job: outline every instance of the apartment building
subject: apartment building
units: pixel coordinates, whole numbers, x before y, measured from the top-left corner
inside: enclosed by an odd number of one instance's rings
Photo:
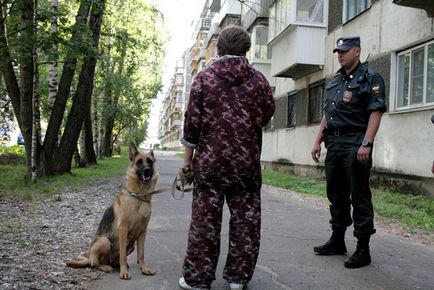
[[[184,103],[185,93],[188,88],[190,80],[189,76],[186,72],[190,71],[189,65],[185,58],[186,54],[185,52],[181,59],[177,63],[174,74],[168,89],[165,94],[160,111],[160,119],[158,129],[158,136],[162,148],[170,148],[174,150],[179,150],[183,147],[180,142],[182,135],[183,113],[185,109],[185,101]]]
[[[272,121],[265,129],[262,156],[264,167],[282,169],[297,175],[320,177],[324,175],[324,160],[326,149],[323,148],[320,164],[313,163],[310,152],[319,128],[324,100],[324,88],[340,67],[336,56],[332,52],[338,38],[342,36],[360,36],[362,49],[361,60],[368,62],[371,67],[381,73],[386,83],[388,111],[384,114],[380,129],[376,137],[374,151],[373,181],[413,193],[434,196],[434,179],[430,170],[434,159],[434,126],[430,120],[434,112],[434,6],[430,0],[413,1],[403,0],[254,0],[247,1],[211,0],[206,3],[201,17],[208,17],[211,27],[221,29],[229,23],[240,24],[252,34],[252,47],[248,56],[251,64],[266,75],[273,88],[276,101],[276,111]],[[208,32],[205,38],[204,66],[211,58],[206,46],[211,39]],[[214,31],[212,40],[215,44],[216,35]]]
[[[373,154],[375,174],[373,180],[416,193],[434,196],[434,184],[430,168],[434,158],[434,126],[430,121],[434,106],[434,66],[434,26],[433,18],[425,11],[417,8],[400,6],[389,0],[365,0],[361,1],[349,0],[319,0],[304,1],[275,0],[270,8],[269,47],[272,51],[271,73],[277,77],[275,96],[277,105],[273,126],[266,131],[263,152],[264,165],[283,167],[296,175],[317,176],[323,175],[325,147],[319,167],[311,160],[310,153],[322,115],[323,98],[325,85],[335,74],[339,67],[336,56],[332,52],[338,37],[360,35],[362,42],[362,61],[367,60],[370,66],[382,74],[386,82],[388,111],[384,115],[376,140]],[[414,1],[415,2],[425,2],[428,8],[430,1]],[[410,5],[413,1],[404,1]]]

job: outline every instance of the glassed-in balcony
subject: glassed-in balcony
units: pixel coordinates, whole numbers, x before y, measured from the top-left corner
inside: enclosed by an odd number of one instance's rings
[[[223,17],[226,15],[240,15],[241,13],[241,1],[235,0],[225,0],[221,5],[221,7],[219,12]]]
[[[272,56],[271,71],[272,76],[279,77],[285,77],[297,79],[312,73],[322,68],[324,64],[325,39],[326,35],[325,14],[324,0],[299,0],[295,1],[287,0],[276,0],[270,7],[269,42],[268,44],[271,49]]]
[[[251,42],[252,44],[247,56],[252,66],[259,71],[264,74],[264,75],[270,83],[271,86],[274,86],[274,79],[271,74],[271,49],[267,47],[268,31],[268,27],[263,25],[257,25],[252,28],[251,37]]]

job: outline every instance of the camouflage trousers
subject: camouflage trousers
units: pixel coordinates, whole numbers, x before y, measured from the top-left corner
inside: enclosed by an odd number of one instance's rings
[[[189,286],[209,289],[213,280],[215,280],[215,273],[220,252],[220,236],[224,201],[226,200],[230,211],[229,232],[229,248],[222,277],[230,283],[247,283],[252,277],[256,264],[259,252],[260,243],[261,209],[260,189],[253,190],[244,188],[223,187],[219,188],[209,187],[194,188],[192,207],[192,218],[189,231],[187,251],[183,267],[185,280]]]

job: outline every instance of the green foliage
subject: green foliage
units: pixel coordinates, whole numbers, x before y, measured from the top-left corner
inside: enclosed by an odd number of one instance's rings
[[[266,184],[281,188],[292,190],[297,192],[310,194],[320,196],[325,196],[326,186],[325,182],[312,179],[304,178],[296,177],[298,176],[289,175],[283,172],[277,171],[264,170],[262,173],[263,183]]]
[[[83,168],[72,168],[72,174],[67,174],[50,177],[40,178],[34,183],[30,182],[26,183],[24,177],[26,173],[26,167],[24,163],[20,164],[6,164],[0,163],[0,198],[4,198],[8,196],[14,196],[23,199],[31,199],[34,194],[44,194],[49,195],[59,193],[68,190],[79,190],[87,186],[89,183],[101,178],[108,178],[112,176],[119,176],[124,175],[129,162],[127,154],[128,148],[122,148],[123,155],[99,160],[97,165]]]
[[[106,121],[115,118],[113,132],[119,140],[123,141],[145,139],[144,135],[152,99],[156,98],[162,87],[160,72],[162,68],[164,54],[163,47],[165,40],[157,29],[162,20],[161,16],[155,8],[142,0],[116,2],[107,6],[107,18],[103,25],[102,37],[100,46],[103,53],[97,70],[103,72],[97,77],[95,93],[97,93],[98,103],[104,108],[99,117]]]
[[[134,129],[129,131],[128,135],[126,136],[126,140],[125,144],[130,144],[130,142],[134,142],[136,144],[141,144],[146,139],[147,135],[147,124],[146,122]]]
[[[162,22],[162,15],[155,7],[149,4],[147,0],[107,1],[100,41],[100,47],[99,52],[92,48],[90,31],[86,23],[75,27],[76,19],[80,1],[60,1],[57,9],[53,9],[50,0],[42,0],[37,2],[36,26],[21,27],[21,10],[26,2],[6,0],[4,4],[5,10],[7,16],[5,22],[7,34],[8,49],[11,53],[14,65],[18,68],[20,63],[29,56],[29,49],[35,45],[37,49],[38,70],[38,94],[40,98],[42,123],[48,123],[48,85],[49,73],[48,66],[50,61],[58,61],[58,83],[68,52],[77,59],[77,68],[81,67],[84,56],[94,55],[98,59],[94,87],[94,96],[96,107],[93,116],[106,120],[111,116],[115,116],[114,132],[121,140],[132,139],[138,140],[144,137],[151,102],[161,90],[161,71],[163,63],[164,51],[163,46],[166,39],[160,31]],[[25,36],[29,29],[36,29],[36,41]],[[51,26],[52,16],[57,16],[57,31],[53,32]],[[73,95],[77,82],[78,71],[77,69],[71,87],[71,95]],[[71,42],[71,37],[75,28],[79,31],[77,41]],[[5,86],[0,78],[0,96],[4,96]],[[71,105],[71,99],[67,99],[66,113]],[[16,69],[15,73],[20,80],[20,71]],[[143,133],[143,137],[138,136]]]
[[[14,146],[8,147],[4,146],[0,146],[0,156],[13,156],[13,155],[19,158],[25,158],[25,151],[23,146],[16,145]]]
[[[374,194],[374,209],[384,217],[390,218],[394,221],[400,222],[404,221],[404,225],[407,230],[413,231],[419,229],[434,232],[434,200],[423,196],[416,196],[387,191],[376,191]]]
[[[383,190],[374,190],[373,195],[373,203],[375,211],[381,218],[387,222],[396,222],[407,230],[412,231],[420,230],[430,232],[434,232],[434,200],[430,198],[422,196],[416,196]],[[326,197],[326,185],[325,181],[306,178],[289,175],[283,172],[276,171],[264,170],[262,174],[263,178],[263,183],[266,184],[307,194]]]

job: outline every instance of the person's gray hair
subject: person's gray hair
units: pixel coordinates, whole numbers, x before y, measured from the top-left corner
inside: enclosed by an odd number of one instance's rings
[[[245,56],[247,52],[251,46],[251,40],[249,35],[247,31],[240,26],[230,25],[222,30],[219,35],[217,43],[217,52],[219,56],[230,55]]]

